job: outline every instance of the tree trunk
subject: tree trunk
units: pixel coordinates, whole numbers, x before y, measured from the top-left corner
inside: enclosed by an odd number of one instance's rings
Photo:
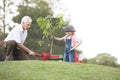
[[[54,39],[52,39],[51,42],[50,53],[51,56],[53,53],[53,49]]]
[[[5,30],[6,26],[5,23],[6,25],[5,21],[6,15],[5,16],[6,10],[5,11],[6,5],[6,0],[4,0],[3,3],[3,32],[5,35]]]

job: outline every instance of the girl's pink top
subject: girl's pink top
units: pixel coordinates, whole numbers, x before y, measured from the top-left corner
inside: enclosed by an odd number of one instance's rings
[[[71,41],[71,47],[74,47],[79,40],[74,34],[71,38],[72,43]],[[66,43],[66,40],[67,36],[64,36],[64,40]]]

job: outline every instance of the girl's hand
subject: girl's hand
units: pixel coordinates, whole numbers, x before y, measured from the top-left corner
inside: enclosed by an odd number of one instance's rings
[[[70,51],[74,50],[74,48],[71,48]]]
[[[51,39],[54,39],[54,36],[51,36]]]

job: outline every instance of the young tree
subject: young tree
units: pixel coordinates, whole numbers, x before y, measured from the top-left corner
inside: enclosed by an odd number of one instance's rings
[[[37,23],[39,24],[40,28],[43,32],[43,38],[47,38],[47,37],[55,35],[54,34],[56,29],[60,29],[61,28],[65,25],[65,21],[63,20],[63,16],[64,15],[60,14],[55,18],[51,17],[53,16],[41,17],[37,19]],[[53,48],[53,38],[51,42],[50,54],[52,54],[53,50],[52,52]],[[41,44],[41,42],[44,42],[42,41],[40,41],[40,46]]]

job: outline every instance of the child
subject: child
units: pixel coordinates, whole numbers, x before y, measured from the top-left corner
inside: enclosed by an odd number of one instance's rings
[[[65,28],[66,35],[65,36],[60,38],[56,37],[54,37],[55,40],[59,40],[60,41],[64,40],[65,42],[65,47],[64,56],[63,60],[67,62],[74,62],[74,55],[76,47],[78,47],[80,44],[81,43],[79,39],[78,41],[78,39],[75,35],[74,33],[75,31],[74,27],[71,25],[70,25],[66,27]]]

